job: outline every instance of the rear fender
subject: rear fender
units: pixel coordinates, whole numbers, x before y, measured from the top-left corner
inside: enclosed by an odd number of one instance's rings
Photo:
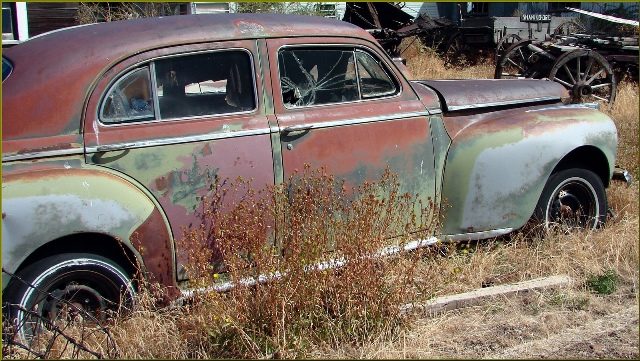
[[[3,166],[2,228],[3,246],[3,267],[11,272],[15,272],[29,255],[49,242],[80,233],[97,233],[107,235],[117,240],[135,255],[151,281],[156,281],[166,286],[175,286],[175,263],[173,238],[165,216],[155,200],[133,182],[102,168],[84,164],[83,159],[67,158],[34,163],[18,162]],[[3,288],[7,282],[3,277]]]

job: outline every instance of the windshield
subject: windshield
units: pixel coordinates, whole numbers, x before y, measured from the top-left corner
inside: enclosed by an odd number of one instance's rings
[[[3,81],[8,77],[11,72],[13,68],[11,64],[7,59],[3,57],[2,60],[2,81]]]

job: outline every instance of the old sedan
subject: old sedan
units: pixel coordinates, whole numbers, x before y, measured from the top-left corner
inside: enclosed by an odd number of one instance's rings
[[[3,55],[2,224],[3,299],[11,316],[20,319],[24,310],[34,310],[44,317],[54,318],[64,300],[95,314],[119,302],[122,292],[133,294],[132,276],[138,263],[150,280],[165,285],[171,298],[179,296],[187,250],[177,242],[181,228],[198,222],[195,210],[212,177],[249,177],[259,186],[275,185],[306,165],[323,168],[355,185],[379,176],[386,167],[400,175],[401,189],[435,201],[444,221],[433,235],[447,240],[480,239],[505,234],[523,226],[533,216],[546,224],[562,221],[567,214],[581,226],[595,227],[605,220],[607,205],[605,190],[612,176],[617,143],[616,129],[610,118],[589,105],[563,105],[566,90],[551,81],[529,80],[409,81],[400,65],[393,62],[367,32],[348,23],[316,17],[240,14],[179,16],[87,25],[46,34],[6,50]]]

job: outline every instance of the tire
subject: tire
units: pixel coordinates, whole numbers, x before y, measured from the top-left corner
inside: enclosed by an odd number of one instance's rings
[[[534,218],[543,224],[545,229],[549,230],[558,227],[566,230],[574,228],[596,229],[605,223],[607,212],[607,201],[605,189],[602,180],[592,171],[579,168],[572,168],[559,171],[551,175],[544,188],[535,210]]]
[[[3,310],[14,326],[13,333],[21,340],[28,340],[38,333],[41,327],[48,327],[49,321],[67,323],[80,318],[83,322],[102,323],[107,319],[110,310],[118,310],[120,306],[130,307],[135,291],[130,275],[114,262],[98,255],[83,253],[67,253],[47,257],[27,266],[16,274],[17,278],[12,279],[3,295]]]

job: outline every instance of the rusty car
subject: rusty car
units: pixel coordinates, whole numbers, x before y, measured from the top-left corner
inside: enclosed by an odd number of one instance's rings
[[[164,285],[169,298],[179,298],[184,292],[186,250],[177,240],[183,227],[198,221],[194,211],[210,177],[246,177],[261,186],[276,185],[304,166],[321,167],[354,185],[379,176],[386,168],[398,174],[402,189],[434,202],[443,221],[433,236],[448,241],[484,239],[506,234],[535,219],[545,226],[570,220],[581,227],[595,228],[605,221],[607,209],[606,189],[614,172],[618,136],[614,122],[593,104],[565,104],[569,94],[560,84],[543,80],[410,80],[401,64],[393,61],[370,34],[353,24],[319,17],[265,14],[226,14],[174,16],[85,25],[44,34],[3,51],[2,144],[2,274],[4,314],[17,321],[34,313],[45,318],[55,318],[63,301],[96,314],[121,302],[122,296],[135,294],[134,270],[139,266],[148,280]]]

